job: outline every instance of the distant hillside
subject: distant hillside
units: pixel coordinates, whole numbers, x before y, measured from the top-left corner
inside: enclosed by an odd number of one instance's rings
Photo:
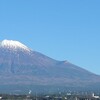
[[[69,62],[65,61],[58,61],[48,57],[38,52],[34,51],[33,51],[23,44],[17,41],[9,40],[3,40],[0,44],[0,82],[0,86],[2,86],[3,85],[5,89],[6,87],[11,90],[11,88],[14,89],[14,87],[22,86],[24,91],[25,87],[30,87],[31,88],[37,86],[41,86],[41,88],[46,86],[47,87],[56,87],[55,90],[60,87],[71,87],[75,88],[78,87],[85,88],[83,87],[91,88],[94,86],[100,87],[99,82],[100,84],[100,76],[99,76],[88,71]],[[13,88],[10,86],[14,86]],[[3,90],[2,88],[1,92]],[[28,89],[30,88],[26,88]]]

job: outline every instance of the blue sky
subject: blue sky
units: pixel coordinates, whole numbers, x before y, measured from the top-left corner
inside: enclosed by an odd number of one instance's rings
[[[58,60],[67,60],[71,62],[88,70],[97,74],[100,74],[100,0],[0,0],[0,40],[7,39],[17,40],[25,44],[29,47],[36,51],[38,51],[48,56]]]

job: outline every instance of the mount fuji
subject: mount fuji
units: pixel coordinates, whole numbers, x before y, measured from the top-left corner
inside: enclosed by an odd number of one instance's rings
[[[98,87],[96,88],[100,87],[100,76],[90,72],[69,62],[67,61],[58,61],[49,57],[46,56],[36,51],[34,51],[23,44],[17,41],[9,40],[4,40],[0,42],[0,91],[14,90],[18,89],[20,90],[23,86],[23,90],[25,90],[28,86],[28,89],[34,89],[33,87],[37,86],[40,87],[53,87],[53,89],[56,88],[54,89],[61,87],[70,87],[77,88],[75,87],[81,88],[88,87],[86,88]]]

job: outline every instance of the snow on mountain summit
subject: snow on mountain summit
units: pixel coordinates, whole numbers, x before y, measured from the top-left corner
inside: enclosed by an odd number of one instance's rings
[[[18,49],[18,48],[28,51],[30,51],[30,49],[26,46],[18,41],[8,40],[3,40],[0,44],[1,48],[2,47],[14,49]]]

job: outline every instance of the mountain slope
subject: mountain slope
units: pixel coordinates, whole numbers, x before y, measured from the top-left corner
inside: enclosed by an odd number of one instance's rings
[[[56,86],[54,85],[63,86],[74,86],[72,87],[79,86],[87,86],[92,85],[98,83],[99,85],[100,81],[100,76],[94,74],[69,62],[65,61],[58,61],[48,57],[38,52],[34,51],[33,51],[23,44],[17,41],[7,40],[3,40],[0,44],[0,80],[0,85],[4,84],[7,85],[49,85]]]

